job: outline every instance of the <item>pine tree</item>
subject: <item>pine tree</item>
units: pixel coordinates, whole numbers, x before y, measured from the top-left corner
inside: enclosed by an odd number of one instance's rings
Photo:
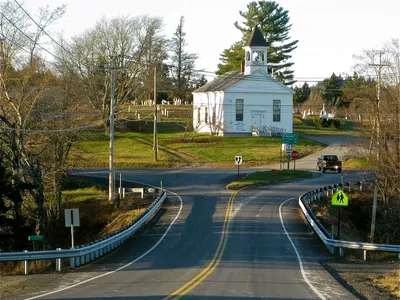
[[[242,33],[242,40],[232,45],[229,49],[225,49],[221,56],[222,64],[218,65],[219,69],[216,74],[222,74],[228,71],[236,70],[240,71],[240,63],[244,56],[244,51],[242,48],[247,41],[254,27],[258,25],[269,46],[268,51],[268,66],[270,74],[273,70],[276,78],[287,85],[294,84],[293,75],[293,71],[289,68],[295,63],[289,62],[291,53],[297,46],[298,40],[290,41],[289,33],[291,26],[288,11],[279,6],[279,4],[273,1],[255,1],[247,4],[247,11],[240,11],[239,14],[245,19],[240,26],[238,22],[234,24]]]
[[[309,97],[311,93],[311,90],[307,82],[305,82],[302,87],[296,87],[294,88],[295,92],[294,99],[294,103],[302,103],[308,100]]]
[[[181,16],[179,23],[173,36],[171,40],[172,56],[171,55],[172,65],[171,69],[172,83],[172,87],[171,94],[172,98],[178,98],[182,100],[190,100],[186,98],[191,97],[190,92],[191,87],[190,83],[195,74],[195,64],[198,57],[197,54],[193,54],[185,52],[185,46],[187,45],[186,38],[185,39],[186,34],[183,29],[184,23],[184,18],[185,17]]]
[[[329,105],[333,107],[339,107],[343,105],[343,93],[342,89],[343,85],[343,80],[341,76],[336,76],[334,72],[329,79],[330,80],[325,80],[326,82],[326,86],[325,90],[323,94],[323,99],[327,100]]]

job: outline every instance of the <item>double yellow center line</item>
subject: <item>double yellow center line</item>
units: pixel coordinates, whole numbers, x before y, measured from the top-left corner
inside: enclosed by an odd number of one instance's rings
[[[225,216],[222,232],[221,238],[217,249],[215,254],[213,258],[207,267],[199,274],[184,285],[163,299],[164,300],[174,299],[175,300],[179,299],[188,293],[192,290],[208,277],[218,266],[222,258],[227,242],[228,238],[231,215],[232,210],[233,206],[233,202],[236,195],[240,190],[233,192],[229,200]]]

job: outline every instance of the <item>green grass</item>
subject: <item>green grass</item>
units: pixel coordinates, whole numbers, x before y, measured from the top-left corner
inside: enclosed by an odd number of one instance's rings
[[[294,115],[293,120],[293,130],[295,133],[310,134],[324,134],[339,135],[344,134],[349,135],[360,136],[363,125],[361,122],[350,120],[343,119],[339,118],[341,125],[339,128],[318,128],[314,126],[313,121],[314,116],[309,116],[308,115],[306,119],[302,119],[302,116],[298,115]]]
[[[103,190],[97,187],[93,186],[92,187],[70,190],[63,190],[62,192],[63,202],[83,202],[91,200],[107,200],[108,196]]]
[[[312,172],[302,171],[298,171],[294,172],[293,170],[272,170],[270,171],[261,171],[250,174],[243,178],[233,182],[227,185],[227,189],[239,189],[248,186],[255,185],[270,184],[282,181],[295,179],[302,178],[309,178],[313,176]]]
[[[158,152],[158,161],[154,163],[153,140],[153,134],[148,132],[117,132],[115,136],[115,155],[114,159],[116,167],[177,167],[197,164],[220,167],[233,165],[234,157],[238,155],[243,156],[244,166],[256,166],[279,162],[281,143],[281,137],[222,137],[207,135],[197,135],[192,143],[189,139],[183,139],[184,132],[178,130],[176,125],[166,124],[160,127],[158,138],[159,143]],[[76,161],[75,167],[107,167],[109,162],[109,138],[100,133],[92,133],[84,136],[78,143],[78,147],[81,151],[80,159]],[[323,147],[323,144],[299,137],[299,143],[292,148],[301,153],[303,157]],[[78,154],[75,149],[73,154]]]
[[[366,169],[366,168],[368,164],[367,159],[364,157],[355,157],[344,161],[343,163],[343,167],[346,169]]]

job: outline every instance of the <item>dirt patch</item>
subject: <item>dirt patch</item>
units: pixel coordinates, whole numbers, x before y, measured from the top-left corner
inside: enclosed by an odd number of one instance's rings
[[[400,266],[399,262],[368,262],[356,260],[336,259],[322,262],[322,265],[343,285],[359,298],[362,299],[400,299]],[[389,285],[386,285],[382,282],[389,283]]]

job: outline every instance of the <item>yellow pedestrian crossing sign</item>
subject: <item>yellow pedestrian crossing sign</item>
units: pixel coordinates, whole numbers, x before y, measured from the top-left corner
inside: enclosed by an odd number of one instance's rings
[[[348,206],[348,197],[341,189],[334,194],[333,195],[331,199],[332,201],[332,205],[341,206]]]

